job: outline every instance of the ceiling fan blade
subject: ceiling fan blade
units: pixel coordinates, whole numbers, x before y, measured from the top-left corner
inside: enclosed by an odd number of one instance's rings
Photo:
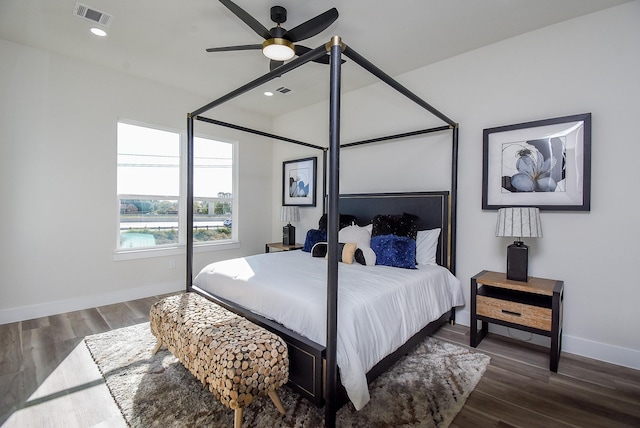
[[[301,56],[311,51],[311,49],[307,47],[299,45],[295,45],[295,52],[296,56]],[[329,55],[324,55],[319,58],[313,60],[311,61],[324,64],[328,64],[330,63],[330,59]]]
[[[265,27],[258,21],[244,10],[230,0],[219,0],[221,3],[237,16],[246,24],[251,28],[259,35],[265,39],[271,38],[271,36],[268,29]]]
[[[311,49],[307,47],[299,45],[295,45],[295,53],[298,57],[299,56],[303,55],[308,52],[312,50]],[[328,54],[315,59],[311,61],[314,62],[322,64],[330,64],[330,57]],[[343,59],[341,62],[343,65],[346,61]]]
[[[284,38],[295,43],[295,42],[309,38],[318,34],[334,22],[338,17],[338,12],[336,8],[333,8],[295,27],[285,33],[283,37]]]
[[[283,65],[284,63],[284,61],[282,61],[270,60],[270,71],[272,71],[277,68]]]
[[[208,48],[207,47],[206,52],[222,52],[232,51],[255,50],[261,50],[263,46],[261,45],[263,44],[252,44],[250,45],[244,45],[232,46],[213,48]]]

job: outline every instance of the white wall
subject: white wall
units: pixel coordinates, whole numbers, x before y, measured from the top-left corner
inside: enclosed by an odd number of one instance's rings
[[[631,3],[522,35],[400,76],[399,81],[460,124],[459,192],[457,276],[468,291],[470,277],[483,269],[504,271],[506,247],[512,241],[494,236],[496,212],[481,210],[482,180],[482,129],[491,127],[588,112],[593,113],[591,212],[542,212],[544,238],[530,241],[530,275],[565,280],[565,292],[563,350],[640,369],[640,313],[637,309],[640,293],[635,267],[640,259],[640,227],[634,213],[640,208],[636,187],[638,180],[635,162],[640,156],[640,143],[635,123],[640,114],[640,86],[637,81],[640,74],[640,1]],[[435,143],[420,139],[366,148],[343,150],[341,156],[341,192],[430,190],[448,185],[448,172],[442,173],[442,165],[448,165],[448,144],[438,136]],[[415,112],[418,108],[397,100],[385,86],[380,84],[343,96],[343,142],[423,127]],[[327,145],[327,105],[321,104],[280,117],[273,124],[276,133]],[[274,188],[279,189],[278,164],[299,154],[285,145],[277,145],[274,151]],[[302,243],[306,230],[316,226],[320,211],[309,212],[298,226],[298,241]],[[469,313],[467,307],[458,314],[460,322],[469,324]],[[274,220],[273,239],[280,236],[279,223]],[[431,147],[446,146],[443,152],[432,156]],[[343,72],[350,71],[348,62]]]
[[[0,40],[0,196],[0,323],[132,299],[185,288],[185,252],[167,257],[114,261],[117,221],[116,178],[116,123],[119,118],[186,131],[186,115],[211,100],[165,86],[46,52]],[[271,163],[263,161],[272,157],[272,144],[264,139],[195,121],[196,133],[240,142],[239,249],[195,254],[195,268],[199,269],[207,261],[264,251],[264,242],[270,238],[271,218],[254,214],[271,212],[270,184],[272,177]],[[267,130],[271,128],[271,120],[242,113],[245,124]],[[228,109],[217,113],[224,121],[239,113]],[[176,268],[170,269],[170,259],[176,260]]]

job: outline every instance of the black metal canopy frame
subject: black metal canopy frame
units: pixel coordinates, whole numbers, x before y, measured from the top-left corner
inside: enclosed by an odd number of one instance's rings
[[[332,427],[336,425],[338,374],[336,355],[337,329],[338,281],[339,176],[340,158],[340,149],[448,130],[452,130],[452,161],[450,199],[450,244],[447,263],[449,270],[455,274],[455,259],[458,141],[458,124],[437,110],[342,42],[340,37],[334,35],[329,42],[232,91],[187,115],[187,239],[186,262],[186,291],[192,291],[193,267],[193,217],[194,155],[194,119],[201,121],[250,133],[323,151],[323,211],[327,213],[328,268],[327,295],[326,385],[325,426]],[[204,117],[200,115],[228,101],[328,53],[330,57],[330,84],[329,147],[324,147]],[[343,144],[340,143],[341,58],[343,54],[382,81],[444,122],[447,125]],[[329,175],[327,183],[327,168]]]

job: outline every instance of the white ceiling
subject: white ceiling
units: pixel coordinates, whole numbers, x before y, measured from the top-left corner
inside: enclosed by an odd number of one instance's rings
[[[113,15],[106,38],[98,38],[88,32],[93,22],[73,15],[76,0],[0,0],[0,38],[79,59],[197,93],[213,100],[268,71],[268,60],[258,51],[205,53],[207,47],[262,43],[262,39],[217,0],[131,0],[114,2],[110,0],[84,0],[80,2],[93,9]],[[631,1],[623,0],[403,0],[396,1],[366,0],[338,1],[334,0],[233,0],[268,28],[273,27],[268,10],[274,5],[285,6],[289,17],[282,27],[289,29],[333,7],[338,9],[340,16],[326,31],[299,44],[312,48],[325,44],[334,35],[340,36],[346,44],[383,70],[393,76],[532,30]],[[271,115],[275,115],[327,99],[328,89],[328,66],[311,63],[265,85],[265,90],[285,86],[293,89],[293,93],[266,98],[257,89],[234,100],[234,105]],[[375,79],[348,61],[343,68],[342,83],[346,91],[373,83]]]

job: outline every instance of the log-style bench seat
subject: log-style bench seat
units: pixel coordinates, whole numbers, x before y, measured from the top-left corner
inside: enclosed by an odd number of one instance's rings
[[[279,411],[284,414],[284,408],[275,390],[288,381],[289,363],[287,345],[280,337],[225,309],[197,294],[191,292],[165,298],[155,303],[150,310],[150,327],[153,334],[158,340],[154,354],[164,345],[170,352],[227,407],[235,411],[234,426],[240,428],[242,424],[242,409],[250,404],[254,396],[269,395]]]

